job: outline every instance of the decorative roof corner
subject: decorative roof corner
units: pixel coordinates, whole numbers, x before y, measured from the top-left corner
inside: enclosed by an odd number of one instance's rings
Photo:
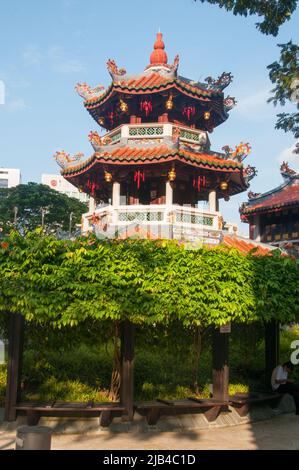
[[[95,88],[91,88],[88,84],[84,82],[85,83],[78,83],[75,87],[75,89],[80,96],[86,101],[91,99],[94,98],[100,97],[101,95],[105,93],[105,87],[101,85],[99,85]]]
[[[249,200],[252,200],[260,197],[262,193],[256,193],[251,191],[250,190],[247,194]]]
[[[127,70],[123,68],[119,68],[116,63],[115,60],[111,59],[108,59],[107,63],[107,67],[108,71],[112,78],[114,82],[117,82],[125,79],[126,71]]]
[[[286,181],[292,178],[292,177],[299,176],[299,174],[289,166],[288,162],[283,161],[283,162],[280,167],[280,172],[284,180],[286,180]]]
[[[257,175],[258,171],[255,167],[248,165],[247,167],[243,168],[243,175],[246,185],[249,186],[250,181]]]
[[[249,143],[244,143],[242,142],[236,146],[234,150],[227,145],[223,147],[222,148],[226,156],[226,158],[230,159],[239,163],[242,163],[249,154],[251,151],[251,147]]]
[[[72,156],[64,151],[63,149],[62,151],[58,151],[54,154],[54,158],[60,167],[63,169],[69,168],[71,166],[75,163],[77,164],[79,162],[84,158],[84,153],[80,152],[77,153]]]
[[[223,102],[225,111],[227,112],[234,108],[236,106],[237,102],[237,100],[229,95],[223,100]]]
[[[205,79],[205,81],[207,84],[207,88],[210,89],[210,88],[223,90],[231,83],[233,79],[233,75],[229,72],[224,72],[216,79],[210,76]]]

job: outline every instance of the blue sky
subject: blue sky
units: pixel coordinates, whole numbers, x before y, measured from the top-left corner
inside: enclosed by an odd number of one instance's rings
[[[41,173],[59,172],[53,157],[54,151],[63,149],[71,153],[83,151],[87,157],[93,152],[87,137],[90,130],[99,130],[83,106],[82,100],[73,89],[76,83],[85,81],[92,86],[99,84],[109,85],[110,77],[106,68],[107,58],[114,58],[120,67],[125,67],[130,74],[142,72],[148,63],[156,33],[160,27],[170,63],[176,53],[180,54],[179,74],[195,80],[201,80],[210,75],[217,77],[224,71],[232,72],[235,81],[224,91],[238,99],[238,106],[230,112],[230,118],[210,135],[212,148],[219,151],[223,145],[228,144],[233,147],[241,141],[252,143],[252,152],[246,161],[258,169],[258,176],[251,182],[251,189],[256,192],[263,192],[281,183],[278,164],[283,158],[289,160],[295,168],[299,168],[299,157],[295,157],[290,150],[294,143],[292,135],[274,129],[276,109],[266,101],[272,86],[265,67],[278,58],[277,44],[292,40],[298,43],[299,15],[298,9],[290,21],[282,26],[278,37],[264,36],[255,29],[256,18],[235,17],[218,7],[187,0],[113,0],[50,0],[41,2],[37,0],[8,0],[2,3],[0,13],[0,79],[6,84],[6,103],[0,106],[0,166],[22,169],[23,182],[32,181],[40,182]],[[226,220],[239,222],[238,205],[248,197],[243,193],[220,205]],[[239,223],[242,231],[247,233],[247,226]]]

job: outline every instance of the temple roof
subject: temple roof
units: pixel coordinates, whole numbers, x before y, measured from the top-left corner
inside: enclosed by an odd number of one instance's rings
[[[104,150],[100,152],[96,152],[88,159],[75,165],[69,166],[61,171],[63,176],[79,174],[89,169],[96,163],[117,164],[139,164],[160,163],[173,160],[177,160],[197,167],[211,169],[216,169],[220,171],[233,172],[241,173],[242,168],[242,164],[235,161],[223,158],[218,154],[211,152],[193,152],[180,148],[172,148],[164,145],[146,148],[142,147],[118,147],[114,149]]]
[[[250,215],[257,213],[277,211],[278,210],[294,206],[299,206],[299,174],[297,174],[287,166],[288,170],[288,173],[282,171],[286,164],[284,163],[281,168],[281,172],[285,180],[283,184],[263,194],[257,194],[249,193],[250,198],[248,202],[243,204],[240,210],[242,216],[246,219]]]
[[[106,88],[100,85],[94,88],[84,83],[78,83],[75,88],[84,100],[84,105],[91,115],[97,122],[105,116],[105,125],[100,124],[107,129],[111,129],[122,122],[126,122],[130,113],[134,115],[140,111],[138,107],[143,95],[152,95],[145,98],[155,100],[155,104],[160,103],[165,107],[164,101],[171,96],[173,103],[173,108],[167,108],[175,120],[174,113],[179,113],[183,123],[187,118],[182,113],[184,109],[193,107],[193,120],[196,125],[209,131],[214,127],[224,122],[228,116],[228,112],[236,105],[236,100],[231,96],[224,97],[223,89],[232,82],[232,74],[224,72],[216,79],[207,76],[204,84],[178,75],[179,55],[175,56],[173,63],[169,64],[162,37],[162,33],[158,33],[153,52],[150,56],[150,63],[141,74],[129,75],[125,69],[118,67],[114,60],[110,59],[107,62],[108,71],[112,78],[112,83]],[[128,107],[125,111],[121,110],[119,105],[123,99]],[[109,124],[107,117],[112,113],[116,118]],[[202,121],[205,112],[210,116]],[[189,116],[187,120],[187,125],[192,123]],[[129,105],[136,103],[135,107]],[[132,99],[138,97],[137,101]]]
[[[269,255],[276,247],[246,239],[241,237],[228,235],[223,236],[222,244],[223,244],[231,248],[235,248],[239,250],[242,254],[247,255],[252,251],[252,254],[258,256]]]

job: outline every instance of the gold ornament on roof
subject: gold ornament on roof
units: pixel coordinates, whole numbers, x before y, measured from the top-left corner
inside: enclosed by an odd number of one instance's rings
[[[128,105],[125,101],[121,99],[120,101],[120,105],[119,103],[121,111],[126,113],[127,111],[128,113]]]

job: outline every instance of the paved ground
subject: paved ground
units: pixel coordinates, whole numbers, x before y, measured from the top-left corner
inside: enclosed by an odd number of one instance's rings
[[[200,450],[233,449],[284,449],[299,450],[299,416],[289,414],[275,417],[270,420],[251,424],[246,424],[230,427],[209,429],[200,431],[178,432],[119,433],[111,433],[102,430],[99,434],[56,435],[52,436],[52,449],[59,450],[63,449],[72,450],[135,450],[139,449],[148,450],[196,449]],[[0,450],[14,449],[15,432],[0,432]]]

